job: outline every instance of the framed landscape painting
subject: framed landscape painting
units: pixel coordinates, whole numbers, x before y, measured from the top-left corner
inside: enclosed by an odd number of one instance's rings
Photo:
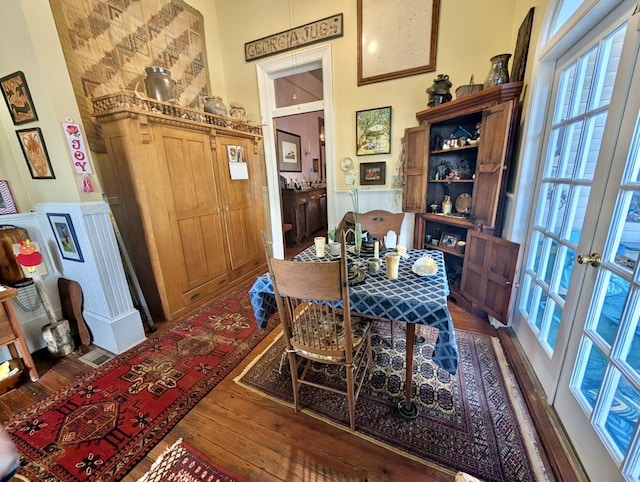
[[[360,156],[365,155],[386,154],[390,153],[391,113],[391,106],[359,111],[356,112],[356,154]]]

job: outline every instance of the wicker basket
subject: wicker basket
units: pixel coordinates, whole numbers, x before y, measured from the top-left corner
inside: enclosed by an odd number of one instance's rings
[[[482,90],[483,86],[482,84],[474,84],[474,76],[472,75],[470,80],[470,84],[460,86],[455,90],[456,100],[470,95],[478,92]]]
[[[20,360],[12,359],[9,364],[11,370],[15,368],[20,368],[17,372],[10,376],[4,378],[0,380],[0,395],[4,394],[15,386],[19,380],[23,370]]]

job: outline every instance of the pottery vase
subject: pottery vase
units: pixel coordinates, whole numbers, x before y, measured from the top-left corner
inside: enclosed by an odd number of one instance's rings
[[[222,100],[221,96],[205,96],[204,111],[216,115],[226,116],[228,115],[226,106]]]
[[[171,78],[171,73],[167,68],[156,66],[146,67],[145,89],[146,87],[147,97],[160,101],[173,101],[176,97],[176,88],[175,83]]]
[[[510,52],[509,53],[501,54],[491,57],[491,67],[488,75],[483,85],[484,89],[510,82],[509,81],[508,62],[511,56]]]

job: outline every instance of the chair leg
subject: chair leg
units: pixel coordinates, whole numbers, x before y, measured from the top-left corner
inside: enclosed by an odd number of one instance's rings
[[[294,406],[294,411],[297,412],[298,410],[298,394],[299,390],[298,375],[298,368],[295,353],[289,352],[288,354],[291,376],[293,392]]]
[[[353,367],[347,365],[346,369],[347,381],[347,394],[349,410],[350,424],[351,431],[355,431],[355,389],[354,374]]]

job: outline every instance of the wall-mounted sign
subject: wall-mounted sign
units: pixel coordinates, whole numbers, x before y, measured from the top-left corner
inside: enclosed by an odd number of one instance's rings
[[[245,43],[245,57],[246,61],[254,60],[307,45],[334,38],[343,36],[343,14],[341,13],[297,27],[266,37],[253,41]]]

